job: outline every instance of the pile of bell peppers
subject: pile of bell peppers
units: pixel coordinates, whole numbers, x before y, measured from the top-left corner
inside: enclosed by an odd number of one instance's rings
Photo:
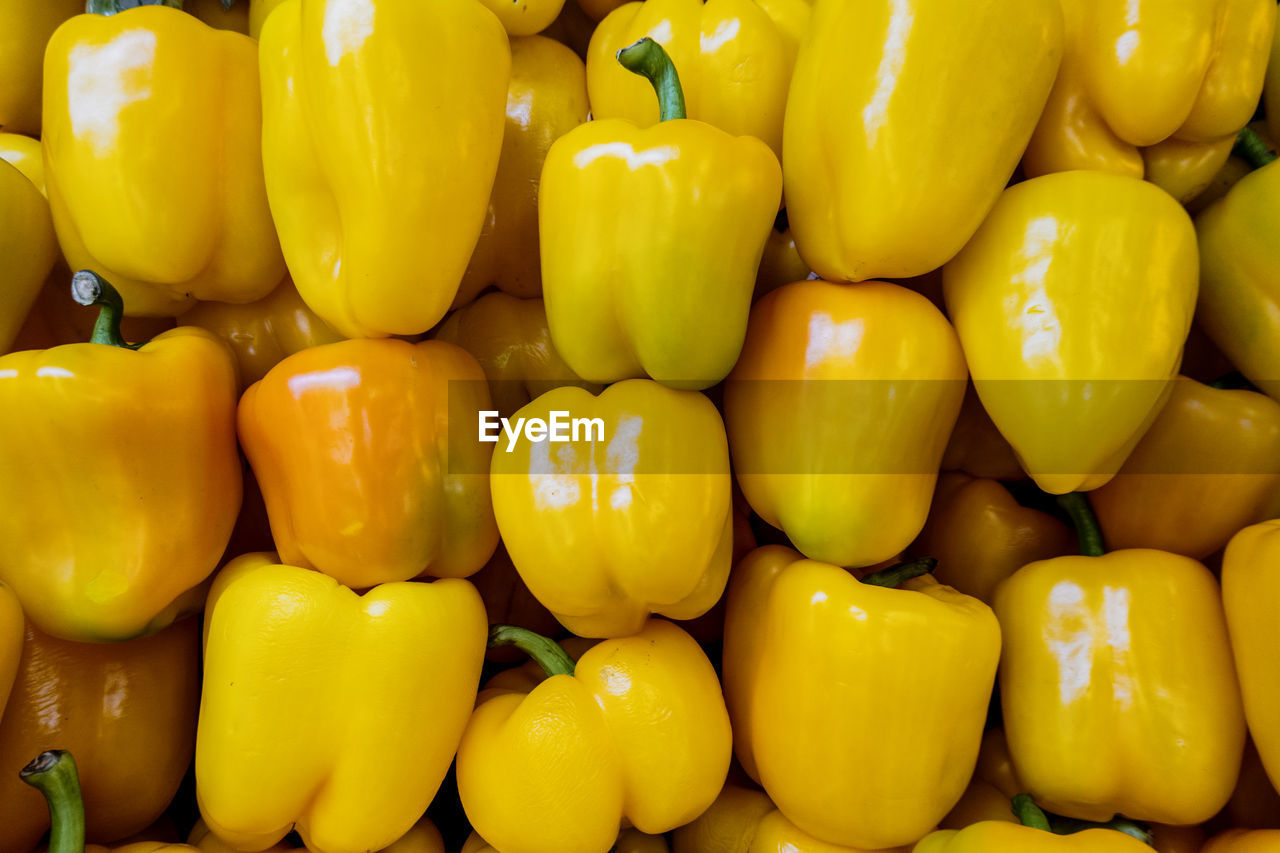
[[[1280,163],[1280,20],[1272,0],[117,0],[0,0],[0,752],[0,853],[311,851],[315,853],[1069,853],[1280,853]]]

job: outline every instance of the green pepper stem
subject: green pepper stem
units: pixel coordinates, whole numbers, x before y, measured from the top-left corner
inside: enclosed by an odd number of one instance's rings
[[[1102,531],[1085,493],[1080,491],[1057,496],[1057,503],[1070,517],[1078,535],[1081,554],[1085,556],[1102,556],[1106,550]]]
[[[139,345],[131,345],[124,339],[120,330],[120,323],[123,316],[123,300],[114,287],[97,273],[87,270],[80,270],[73,275],[71,287],[73,297],[78,304],[87,307],[98,306],[100,311],[90,339],[92,343],[132,349],[137,349]]]
[[[667,52],[653,39],[646,37],[617,52],[617,59],[624,68],[649,80],[655,91],[659,106],[660,121],[686,118],[687,114],[682,89],[675,66]]]
[[[937,560],[932,557],[922,557],[915,560],[899,563],[869,575],[861,579],[861,583],[888,588],[896,588],[906,581],[930,573],[936,568]]]
[[[565,650],[554,640],[526,629],[510,625],[498,624],[490,627],[488,647],[513,646],[529,655],[544,671],[548,677],[562,674],[573,676],[575,669],[575,663]]]
[[[1052,822],[1052,833],[1059,835],[1068,835],[1091,829],[1108,829],[1124,833],[1149,846],[1153,845],[1153,835],[1149,828],[1135,821],[1121,817],[1117,817],[1105,822],[1092,822],[1063,817],[1056,817]]]
[[[183,0],[86,0],[86,13],[108,16],[141,6],[165,6],[178,9],[183,9]],[[229,8],[228,0],[223,0],[224,7]]]
[[[76,765],[71,753],[64,750],[51,750],[40,754],[18,773],[22,781],[40,791],[49,806],[51,825],[48,853],[83,853],[85,846],[85,814]]]
[[[1012,812],[1023,826],[1046,831],[1051,831],[1050,823],[1046,815],[1038,806],[1031,795],[1023,793],[1013,797],[1011,803]]]
[[[1245,160],[1252,169],[1258,169],[1274,161],[1277,156],[1256,132],[1247,126],[1239,132],[1233,149],[1233,153]]]

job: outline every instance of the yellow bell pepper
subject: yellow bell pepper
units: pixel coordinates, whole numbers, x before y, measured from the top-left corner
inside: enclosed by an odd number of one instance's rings
[[[286,278],[269,295],[255,302],[243,304],[215,302],[200,302],[178,318],[179,324],[204,328],[223,339],[235,354],[239,388],[244,389],[263,378],[271,368],[288,356],[304,349],[342,340],[340,336],[326,325],[302,300],[290,279]]]
[[[1002,0],[975,5],[934,0],[875,0],[857,3],[818,3],[798,56],[785,119],[783,145],[786,207],[801,255],[818,274],[833,281],[916,276],[935,269],[954,256],[976,230],[1010,178],[1049,93],[1062,51],[1062,14],[1053,0]]]
[[[1178,0],[1172,3],[1115,3],[1091,0],[1063,4],[1066,49],[1059,74],[1022,163],[1029,177],[1084,168],[1142,178],[1145,158],[1149,177],[1168,187],[1162,172],[1172,151],[1142,152],[1138,148],[1171,143],[1189,156],[1222,157],[1221,140],[1230,138],[1251,119],[1261,93],[1276,6],[1271,0]]]
[[[568,132],[551,147],[543,169],[539,209],[544,297],[551,333],[558,350],[575,373],[591,381],[608,382],[647,375],[670,386],[697,390],[716,384],[730,371],[741,350],[757,269],[779,205],[782,180],[777,158],[758,138],[732,136],[706,123],[685,119],[680,83],[670,60],[655,41],[645,39],[620,53],[618,61],[653,81],[665,120],[644,130],[623,119],[595,120]]]
[[[1280,583],[1276,582],[1274,568],[1280,556],[1280,520],[1271,520],[1245,528],[1232,538],[1223,557],[1222,570],[1223,600],[1247,718],[1253,741],[1270,778],[1274,781],[1280,778],[1280,726],[1276,722],[1280,707],[1280,686],[1276,682],[1276,666],[1272,643],[1280,638],[1273,609],[1280,603]]]
[[[1280,231],[1280,165],[1262,141],[1247,131],[1241,134],[1252,165],[1262,166],[1239,180],[1225,195],[1198,215],[1195,222],[1200,252],[1200,285],[1197,318],[1209,337],[1250,381],[1274,399],[1280,400],[1280,281],[1276,266],[1280,263],[1280,242],[1275,238]]]
[[[356,589],[420,576],[465,577],[479,570],[493,553],[498,536],[491,505],[488,472],[491,447],[478,441],[474,430],[478,413],[489,409],[488,388],[479,365],[466,352],[445,342],[359,339],[305,349],[285,359],[242,395],[237,416],[240,441],[263,492],[275,544],[286,563],[319,570]]]
[[[1195,198],[1207,188],[1228,160],[1235,142],[1235,135],[1229,135],[1220,139],[1203,142],[1189,142],[1175,138],[1168,139],[1154,146],[1142,149],[1145,178],[1163,189],[1184,205]]]
[[[669,848],[663,836],[646,834],[629,827],[620,833],[610,853],[669,853]],[[464,843],[461,853],[499,853],[489,845],[477,834],[473,832]]]
[[[1083,171],[1049,175],[1018,184],[1007,190],[973,239],[944,270],[944,293],[978,394],[987,412],[1041,489],[1054,494],[1098,488],[1113,476],[1161,408],[1173,384],[1196,303],[1196,236],[1186,213],[1169,195],[1147,183],[1122,176]]]
[[[538,225],[538,190],[544,161],[551,145],[561,136],[586,121],[589,112],[584,62],[568,47],[547,37],[515,38],[511,43],[511,68],[502,151],[484,225],[454,301],[454,307],[471,302],[489,284],[518,297],[538,297],[542,293]],[[513,6],[508,0],[494,0],[504,6]]]
[[[37,186],[17,167],[7,162],[0,162],[0,257],[4,257],[4,268],[0,275],[0,352],[9,351],[58,256],[58,249],[48,203]]]
[[[1237,530],[1280,513],[1280,403],[1253,391],[1217,389],[1180,376],[1167,403],[1114,479],[1089,495],[1107,543],[1111,548],[1156,548],[1202,560],[1223,547]]]
[[[486,630],[484,607],[474,588],[463,580],[383,584],[360,596],[325,575],[300,568],[275,564],[276,554],[256,553],[233,560],[215,579],[207,605],[203,692],[196,742],[195,774],[201,815],[214,833],[237,849],[260,850],[275,843],[294,827],[315,853],[353,853],[384,848],[406,833],[424,812],[446,773],[470,711],[483,660]]]
[[[145,6],[114,15],[80,15],[61,25],[49,42],[45,67],[44,146],[49,200],[61,247],[73,269],[91,268],[109,278],[122,292],[128,313],[151,316],[175,315],[199,299],[247,303],[266,296],[286,272],[264,188],[257,50],[254,42],[242,34],[212,29],[191,15],[164,6]]]
[[[1152,848],[1127,834],[1109,829],[1091,829],[1067,835],[1058,835],[1036,828],[999,821],[984,821],[960,830],[943,830],[931,833],[914,846],[913,853],[1151,853]]]
[[[516,37],[531,36],[544,30],[559,16],[566,0],[480,0],[500,21],[509,36]]]
[[[831,844],[816,839],[793,824],[778,810],[764,793],[734,784],[731,778],[715,802],[696,820],[674,831],[672,853],[863,853],[863,849]],[[908,853],[908,846],[874,853]]]
[[[0,720],[4,710],[17,673],[23,644],[24,622],[21,606],[12,590],[4,584],[0,582]]]
[[[734,570],[729,588],[722,665],[725,694],[734,726],[735,755],[791,822],[822,841],[873,850],[915,842],[937,825],[963,793],[975,765],[1000,650],[1000,629],[989,607],[929,578],[914,578],[896,590],[860,581],[839,567],[806,559],[782,546],[765,546],[749,554]]]
[[[580,388],[564,387],[549,391],[519,411],[509,424],[518,437],[502,434],[493,453],[491,487],[499,531],[514,564],[531,591],[571,632],[584,637],[623,637],[639,631],[651,612],[677,619],[692,619],[708,611],[720,597],[730,570],[733,518],[727,441],[718,411],[703,394],[673,390],[647,380],[631,380],[610,386],[596,398]],[[551,442],[552,415],[560,412],[560,434],[571,441]],[[573,426],[567,418],[598,423]],[[533,420],[543,421],[541,433]]]
[[[0,19],[6,22],[0,30],[0,130],[38,136],[41,130],[42,69],[46,46],[51,35],[61,23],[85,10],[85,0],[0,0]]]
[[[786,284],[808,279],[812,273],[800,256],[784,212],[775,219],[775,227],[769,234],[757,273],[754,295],[758,298]]]
[[[615,58],[620,50],[647,36],[661,45],[670,55],[680,73],[689,116],[737,136],[752,136],[764,142],[781,157],[783,117],[798,44],[795,38],[781,30],[760,0],[650,0],[643,2],[629,2],[610,12],[597,26],[588,50],[587,77],[593,117],[625,119],[642,128],[659,123],[659,110],[644,81],[632,76]],[[809,5],[796,0],[792,2],[807,19]]]
[[[212,27],[249,35],[249,8],[251,0],[184,0],[182,8]]]
[[[118,337],[119,296],[92,273],[78,273],[74,283],[80,303],[103,305],[92,342],[39,351],[14,352],[0,359],[0,478],[27,486],[10,494],[0,526],[0,537],[25,544],[0,556],[0,577],[18,594],[28,618],[46,633],[77,641],[115,641],[159,630],[182,613],[198,609],[204,594],[197,586],[217,567],[242,503],[242,472],[233,429],[236,400],[234,365],[225,347],[211,333],[188,327],[164,333],[134,352]]]
[[[495,626],[490,643],[514,644],[533,655],[549,677],[538,684],[491,685],[482,691],[458,750],[457,772],[459,796],[474,830],[504,853],[605,853],[611,849],[624,819],[645,834],[663,833],[693,820],[714,801],[726,778],[731,756],[730,724],[715,671],[699,646],[684,631],[663,620],[650,620],[632,637],[602,641],[582,654],[576,665],[564,650],[542,636],[507,626]]]
[[[1217,582],[1205,567],[1192,559],[1156,550],[1133,549],[1096,556],[1071,556],[1030,563],[998,587],[993,604],[1005,636],[1000,683],[1005,735],[1018,776],[1042,806],[1055,813],[1085,820],[1107,820],[1119,812],[1130,818],[1185,826],[1203,821],[1215,814],[1229,798],[1239,770],[1245,735],[1244,718]],[[1089,529],[1089,553],[1096,553],[1096,529]]]
[[[383,848],[379,853],[445,853],[445,846],[439,831],[430,819],[424,815],[409,831],[387,847]],[[187,843],[203,853],[239,853],[238,849],[229,845],[212,832],[201,818],[196,823],[188,836]],[[298,849],[282,841],[260,853],[287,853]]]
[[[1003,731],[1000,727],[986,730],[983,735],[976,768],[968,786],[959,801],[939,824],[941,830],[959,830],[983,821],[999,821],[1017,824],[1019,820],[1011,806],[1011,799],[1025,790],[1012,765]]]
[[[81,643],[55,639],[28,624],[14,687],[0,721],[0,853],[30,853],[51,823],[39,794],[19,781],[19,769],[43,750],[68,749],[78,757],[84,811],[88,822],[88,840],[99,843],[114,843],[148,827],[167,809],[191,763],[199,695],[199,622],[187,618],[152,636],[116,643]]]
[[[1006,481],[1027,479],[1013,450],[992,422],[973,388],[970,384],[966,389],[964,400],[941,463],[942,470],[962,472],[973,477]]]
[[[724,405],[737,481],[751,506],[766,522],[784,531],[797,548],[809,557],[847,566],[868,566],[895,556],[915,538],[925,522],[943,450],[965,393],[965,365],[955,333],[940,312],[922,296],[896,285],[873,281],[855,288],[822,281],[803,281],[772,291],[754,306],[742,356],[726,384]]]
[[[262,150],[271,207],[289,269],[305,302],[334,329],[348,338],[422,334],[440,321],[453,301],[481,229],[499,160],[510,64],[507,35],[493,13],[474,0],[442,0],[426,3],[385,0],[287,0],[264,22],[260,36],[263,107]]]
[[[264,24],[269,14],[285,2],[285,0],[248,0],[249,12],[248,32],[251,37],[258,39]]]
[[[1253,830],[1236,828],[1224,831],[1214,836],[1201,848],[1200,853],[1277,853],[1280,849],[1280,830],[1274,829]]]
[[[0,133],[0,158],[14,166],[34,184],[43,196],[47,192],[44,176],[43,149],[39,139],[16,133]]]
[[[940,476],[928,519],[920,536],[910,550],[913,554],[935,557],[939,563],[933,575],[942,583],[990,604],[996,585],[1028,563],[1066,554],[1074,547],[1075,539],[1064,524],[1048,514],[1018,504],[1008,490],[994,480],[973,478],[963,474],[951,473]]]
[[[495,407],[502,417],[508,417],[540,395],[554,388],[572,385],[598,394],[601,389],[600,385],[583,381],[566,365],[551,339],[542,299],[521,299],[499,292],[487,294],[452,313],[434,333],[435,339],[459,346],[471,354],[484,370]]]
[[[1263,104],[1270,136],[1274,139],[1280,137],[1280,15],[1276,15],[1275,32],[1271,41],[1271,48],[1263,91]]]

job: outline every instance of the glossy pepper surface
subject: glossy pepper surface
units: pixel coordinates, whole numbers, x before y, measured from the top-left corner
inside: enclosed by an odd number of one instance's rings
[[[1007,190],[971,242],[944,270],[944,294],[981,402],[1039,487],[1053,494],[1098,488],[1113,476],[1163,405],[1176,375],[1196,302],[1196,238],[1189,217],[1169,195],[1144,181],[1097,172],[1067,172],[1029,180]]]
[[[255,42],[241,34],[214,29],[178,9],[148,5],[110,16],[80,15],[61,26],[50,40],[45,67],[44,144],[49,199],[61,247],[73,269],[91,268],[109,278],[122,293],[129,314],[175,315],[198,299],[245,302],[263,298],[279,282],[285,270],[264,187],[257,53]]]
[[[1211,339],[1250,381],[1274,399],[1280,400],[1280,312],[1280,243],[1275,237],[1280,230],[1280,163],[1272,162],[1243,177],[1222,198],[1200,213],[1195,222],[1200,252],[1200,285],[1197,318]]]
[[[716,673],[698,645],[685,632],[668,622],[653,619],[632,637],[602,641],[582,654],[575,667],[562,651],[548,678],[535,686],[523,682],[491,683],[481,694],[458,751],[458,787],[463,806],[477,832],[504,853],[606,853],[614,843],[624,819],[643,832],[657,835],[689,822],[714,801],[725,780],[732,752],[729,722]]]
[[[806,832],[827,843],[877,849],[912,843],[931,830],[959,799],[973,772],[1000,650],[1000,628],[987,605],[928,578],[915,578],[895,590],[863,583],[842,568],[811,560],[782,546],[765,546],[749,554],[734,570],[728,595],[723,662],[725,692],[734,728],[735,752],[742,766],[757,779],[783,814]]]
[[[1174,3],[1113,4],[1100,0],[1063,4],[1067,48],[1057,80],[1023,161],[1029,176],[1079,169],[1099,170],[1141,178],[1144,172],[1142,148],[1171,139],[1213,146],[1234,135],[1253,115],[1261,92],[1276,7],[1270,0],[1178,0]]]
[[[1244,741],[1244,716],[1216,579],[1202,564],[1188,558],[1152,549],[1114,551],[1101,557],[1069,556],[1029,564],[997,588],[994,607],[1005,636],[1000,682],[1005,733],[1017,775],[1046,810],[1070,817],[1104,822],[1118,813],[1134,819],[1181,825],[1203,822],[1217,812],[1229,798],[1239,770]]]
[[[506,33],[493,13],[474,0],[416,3],[399,0],[287,0],[264,22],[260,36],[263,103],[262,149],[271,209],[293,280],[306,303],[335,330],[349,338],[423,333],[442,319],[456,293],[480,232],[499,159],[510,65]],[[431,33],[432,47],[424,50],[423,33]]]
[[[292,282],[286,278],[269,295],[255,302],[240,304],[217,302],[200,302],[179,317],[180,325],[197,326],[211,331],[229,345],[236,357],[239,387],[243,389],[263,378],[272,367],[289,355],[311,347],[342,340],[341,336],[328,327],[302,300]]]
[[[1271,520],[1245,528],[1232,538],[1223,557],[1222,576],[1223,599],[1246,715],[1253,741],[1268,775],[1273,781],[1280,778],[1280,726],[1276,722],[1280,707],[1280,688],[1276,682],[1276,660],[1270,649],[1280,637],[1273,611],[1280,600],[1280,588],[1275,569],[1280,557],[1280,520]]]
[[[445,853],[445,846],[439,831],[431,820],[424,816],[407,832],[397,840],[378,853]],[[239,853],[236,848],[229,845],[216,836],[203,821],[198,820],[186,841],[202,853]],[[272,846],[261,853],[286,853],[299,849],[283,841]]]
[[[586,121],[589,111],[584,64],[570,48],[547,37],[514,38],[511,43],[511,67],[501,154],[484,225],[454,302],[456,306],[468,303],[489,284],[520,298],[542,295],[538,223],[538,192],[543,165],[550,146],[561,136]]]
[[[1175,198],[1179,203],[1186,204],[1195,198],[1207,188],[1228,160],[1236,137],[1229,135],[1223,138],[1204,142],[1189,142],[1175,138],[1168,139],[1156,145],[1142,150],[1145,179],[1159,186]]]
[[[538,208],[544,295],[552,338],[567,364],[581,377],[601,383],[647,375],[673,387],[701,390],[727,376],[741,350],[758,265],[780,202],[782,180],[777,158],[758,138],[732,136],[704,122],[684,118],[676,75],[658,44],[646,39],[630,48],[662,70],[657,87],[665,121],[644,130],[623,119],[596,119],[565,134],[550,149],[543,170]]]
[[[783,115],[797,48],[794,37],[780,28],[768,11],[769,3],[745,0],[657,0],[653,2],[627,2],[609,13],[596,27],[587,55],[587,79],[594,118],[622,118],[646,128],[659,122],[659,111],[644,80],[629,73],[615,59],[617,52],[646,36],[655,39],[671,56],[681,74],[689,117],[712,125],[734,135],[757,137],[781,157]],[[797,0],[793,4],[807,17],[808,5]]]
[[[493,505],[504,544],[528,589],[575,635],[590,637],[620,637],[638,632],[651,612],[683,620],[703,615],[721,596],[730,568],[733,517],[727,441],[721,419],[713,404],[702,394],[672,390],[648,380],[632,380],[612,385],[597,397],[573,386],[551,390],[518,412],[514,418],[550,420],[553,412],[602,421],[598,430],[586,424],[576,437],[567,425],[562,433],[573,440],[564,443],[499,436],[491,467]]]
[[[975,5],[933,0],[871,1],[817,4],[796,62],[784,125],[784,168],[787,209],[800,253],[818,274],[833,281],[916,276],[937,268],[958,252],[984,219],[1012,174],[1051,87],[1062,52],[1062,13],[1052,0],[996,0]]]
[[[207,331],[186,327],[165,332],[135,351],[107,331],[118,318],[115,307],[104,308],[98,321],[104,343],[73,344],[40,351],[21,351],[0,357],[0,445],[0,479],[30,485],[12,496],[0,526],[1,535],[28,543],[0,558],[0,577],[17,592],[28,618],[42,630],[65,639],[96,642],[127,639],[165,627],[180,613],[199,609],[204,593],[196,588],[218,565],[241,505],[242,477],[234,433],[235,389],[234,366],[225,347]],[[101,294],[97,281],[76,276],[89,298]]]
[[[929,517],[919,538],[911,549],[911,553],[935,557],[939,562],[933,575],[941,582],[990,604],[997,584],[1028,563],[1070,553],[1075,545],[1075,538],[1063,523],[1047,513],[1018,504],[1010,492],[994,480],[973,478],[963,474],[949,473],[940,477]]]
[[[458,346],[470,353],[480,364],[488,381],[493,404],[503,417],[510,416],[533,399],[554,388],[571,385],[598,393],[600,386],[581,379],[565,363],[551,339],[542,299],[521,299],[502,293],[489,293],[452,313],[434,333],[435,338]]]
[[[1151,847],[1124,833],[1108,829],[1092,829],[1068,835],[1056,835],[1045,830],[999,821],[984,821],[961,830],[943,830],[929,834],[913,847],[913,853],[1145,853],[1150,853]]]
[[[873,282],[854,288],[823,281],[805,281],[787,285],[766,295],[754,306],[742,355],[725,387],[725,412],[737,480],[752,508],[768,523],[783,530],[805,555],[841,565],[867,566],[891,558],[908,545],[924,524],[944,447],[965,390],[965,365],[955,333],[941,313],[920,295],[891,283]]]
[[[1115,478],[1089,496],[1108,545],[1113,548],[1155,548],[1202,559],[1221,549],[1239,529],[1280,513],[1280,403],[1254,391],[1219,389],[1179,376],[1169,399]]]
[[[483,659],[486,627],[483,605],[473,586],[463,580],[384,584],[360,596],[321,573],[274,563],[275,555],[258,553],[236,559],[219,574],[211,590],[206,615],[204,681],[196,748],[197,796],[204,819],[216,835],[240,849],[261,849],[275,843],[295,826],[308,847],[318,853],[354,853],[386,847],[410,829],[427,808],[447,770],[469,714]]]
[[[59,254],[48,203],[37,185],[15,166],[7,162],[0,162],[0,255],[5,258],[4,268],[0,275],[0,352],[7,351],[13,343],[46,278],[50,273]]]
[[[238,412],[239,438],[261,487],[277,547],[285,563],[317,569],[356,589],[426,575],[464,578],[483,567],[498,542],[486,473],[492,448],[476,441],[475,424],[479,412],[489,408],[488,387],[478,363],[464,351],[448,343],[361,339],[303,350],[284,360],[242,396]]]
[[[18,769],[45,749],[61,748],[73,751],[77,758],[90,842],[107,843],[128,837],[150,825],[168,806],[191,762],[199,693],[199,624],[188,618],[152,636],[118,643],[90,644],[57,640],[28,625],[14,688],[0,718],[0,849],[4,853],[29,853],[49,827],[49,813],[38,792],[19,781]]]
[[[41,129],[42,70],[45,48],[50,37],[61,23],[85,10],[84,0],[3,0],[0,4],[0,16],[7,24],[0,33],[0,130],[38,136]]]

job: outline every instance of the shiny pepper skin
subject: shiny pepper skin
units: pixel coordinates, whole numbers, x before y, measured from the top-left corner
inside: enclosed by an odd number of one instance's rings
[[[458,751],[458,789],[467,816],[478,833],[504,853],[605,853],[611,849],[624,819],[644,833],[658,834],[690,822],[713,802],[725,780],[732,754],[729,721],[716,673],[698,645],[682,630],[663,620],[651,620],[632,637],[604,641],[587,650],[578,661],[573,675],[556,675],[535,685],[490,686],[482,691]]]
[[[482,4],[497,16],[510,37],[527,37],[540,32],[548,27],[560,14],[566,0],[479,0]]]
[[[1223,600],[1247,718],[1252,738],[1269,776],[1273,781],[1280,778],[1280,727],[1277,723],[1277,715],[1280,711],[1280,688],[1277,684],[1274,644],[1280,637],[1275,618],[1275,608],[1280,605],[1280,584],[1276,580],[1275,568],[1280,559],[1280,520],[1271,520],[1245,528],[1232,538],[1223,557],[1222,574]]]
[[[507,36],[495,15],[475,0],[287,0],[268,17],[260,33],[263,104],[262,150],[271,209],[290,271],[303,300],[336,331],[349,338],[420,334],[437,324],[452,303],[480,232],[499,160],[510,66]],[[424,47],[422,34],[431,34],[431,48]]]
[[[434,823],[425,816],[406,833],[390,845],[382,849],[379,853],[445,853],[445,846],[442,838]],[[198,820],[188,838],[188,843],[202,853],[240,853],[237,849],[229,845],[216,836],[202,820]],[[288,853],[297,849],[282,840],[261,853]]]
[[[944,0],[854,0],[818,4],[799,52],[786,109],[783,148],[787,210],[801,256],[822,277],[833,281],[916,276],[935,269],[955,255],[979,226],[1011,176],[1048,95],[1062,52],[1062,12],[1053,0],[985,0],[977,4]]]
[[[713,404],[702,394],[672,390],[645,379],[613,384],[597,397],[573,386],[548,391],[514,416],[550,420],[552,411],[570,412],[574,418],[600,418],[604,431],[582,431],[578,440],[562,443],[521,439],[511,445],[503,434],[493,454],[490,480],[498,526],[513,563],[533,594],[572,632],[583,637],[622,637],[640,630],[651,612],[677,619],[692,619],[708,611],[720,597],[730,570],[733,518],[728,449],[722,421]]]
[[[874,850],[912,843],[931,830],[959,799],[973,772],[1000,650],[1000,630],[989,606],[927,578],[917,578],[894,590],[864,584],[842,568],[808,559],[782,546],[765,546],[749,554],[734,570],[728,594],[723,660],[725,693],[734,727],[735,753],[743,767],[759,781],[781,812],[800,828],[824,842]]]
[[[625,3],[602,20],[593,34],[587,57],[587,79],[594,118],[623,118],[643,128],[659,123],[658,108],[647,82],[623,68],[615,58],[618,51],[648,35],[668,50],[680,74],[690,118],[703,121],[736,136],[753,136],[766,144],[781,157],[783,117],[797,44],[780,30],[762,2],[742,0],[649,0]],[[807,13],[807,4],[795,1]]]
[[[92,342],[15,353],[0,358],[0,481],[25,485],[11,494],[0,524],[0,536],[26,543],[0,556],[0,577],[18,594],[28,618],[46,633],[76,641],[117,641],[153,632],[199,607],[204,595],[198,587],[218,565],[242,503],[242,469],[235,441],[234,415],[236,402],[234,363],[221,341],[202,329],[183,327],[159,335],[136,351]]]
[[[1230,156],[1235,140],[1234,136],[1229,136],[1206,142],[1189,142],[1174,138],[1168,139],[1154,146],[1142,150],[1145,179],[1159,186],[1184,205],[1195,198],[1209,186]]]
[[[1200,251],[1200,285],[1197,315],[1200,324],[1219,348],[1251,382],[1274,399],[1280,400],[1280,319],[1280,243],[1275,236],[1280,230],[1280,162],[1273,162],[1241,178],[1223,198],[1208,207],[1195,219]]]
[[[1059,75],[1023,160],[1028,176],[1080,169],[1097,170],[1143,178],[1145,155],[1150,169],[1151,155],[1138,149],[1176,138],[1193,150],[1196,143],[1218,149],[1249,121],[1259,101],[1276,7],[1272,0],[1181,0],[1119,4],[1100,0],[1063,3],[1067,47]]]
[[[1239,770],[1245,735],[1244,718],[1217,582],[1204,566],[1188,558],[1156,550],[1135,549],[1112,552],[1100,557],[1070,556],[1029,564],[997,588],[994,607],[1005,636],[1000,682],[1005,732],[1016,773],[1044,810],[1084,820],[1107,821],[1118,813],[1134,819],[1180,825],[1202,822],[1215,814],[1229,798]]]
[[[675,119],[642,129],[623,119],[604,119],[587,122],[558,139],[546,157],[540,190],[539,219],[544,298],[552,337],[565,362],[582,378],[603,383],[647,375],[671,387],[698,390],[716,384],[728,374],[741,352],[758,266],[780,203],[782,176],[776,157],[758,138],[732,136],[699,120]]]
[[[46,46],[51,35],[61,23],[85,10],[85,0],[0,0],[0,19],[6,22],[0,33],[0,130],[38,136],[41,130],[42,67]]]
[[[204,682],[197,735],[195,771],[200,812],[215,834],[239,849],[259,850],[277,842],[295,825],[308,848],[318,853],[361,853],[386,847],[409,830],[426,809],[446,773],[469,714],[483,660],[486,631],[484,607],[474,588],[463,580],[383,584],[360,596],[321,573],[275,563],[274,553],[238,557],[219,574],[211,590],[206,615]]]
[[[491,284],[516,297],[538,297],[542,293],[538,223],[538,190],[544,161],[552,144],[561,136],[586,121],[589,110],[584,63],[568,47],[547,37],[514,38],[511,43],[511,69],[501,154],[484,225],[454,302],[455,306],[470,303],[481,290]]]
[[[1280,403],[1254,391],[1219,389],[1179,376],[1170,398],[1115,478],[1089,496],[1109,548],[1156,548],[1202,560],[1223,547],[1239,529],[1280,513]]]
[[[91,268],[108,278],[121,291],[128,314],[175,316],[198,299],[248,303],[267,295],[286,272],[264,190],[257,47],[246,35],[214,29],[178,9],[148,5],[110,16],[80,15],[63,24],[51,38],[46,56],[43,140],[49,199],[61,247],[73,269]]]
[[[941,457],[965,391],[965,365],[955,333],[940,312],[922,296],[896,285],[876,281],[853,287],[822,281],[803,281],[771,291],[753,307],[743,353],[725,387],[725,412],[737,480],[752,508],[768,523],[783,530],[800,551],[812,558],[847,566],[868,566],[895,556],[913,540],[925,522]]]
[[[978,394],[988,414],[1040,488],[1053,494],[1098,488],[1113,476],[1164,404],[1176,375],[1196,302],[1196,237],[1187,213],[1165,192],[1136,179],[1096,172],[1066,172],[1029,180],[1007,189],[973,239],[944,270],[944,294]]]
[[[600,386],[581,379],[567,366],[552,342],[542,299],[521,299],[500,292],[487,294],[452,313],[434,334],[435,339],[457,345],[471,354],[484,370],[495,407],[503,417],[508,417],[540,395],[554,388],[573,385],[598,394]]]
[[[75,754],[85,806],[89,842],[108,843],[136,834],[157,819],[168,806],[191,762],[199,694],[199,622],[188,618],[152,636],[116,643],[79,643],[55,639],[28,625],[13,689],[0,721],[0,853],[30,853],[49,826],[49,812],[39,793],[18,780],[18,770],[45,749],[64,748]]]
[[[946,830],[931,833],[914,846],[913,853],[1151,853],[1150,847],[1127,834],[1109,829],[1092,829],[1068,835],[1058,835],[1042,830],[1000,821],[987,821],[978,823],[960,831]]]
[[[498,540],[486,474],[492,447],[476,442],[475,424],[478,412],[489,409],[488,386],[476,361],[460,348],[436,340],[413,344],[398,340],[351,340],[303,350],[284,360],[242,396],[238,412],[239,438],[263,492],[275,544],[285,563],[317,569],[356,589],[425,575],[463,578],[479,570],[492,554]]]
[[[1069,553],[1075,547],[1075,539],[1064,524],[1048,514],[1018,504],[1008,490],[994,480],[972,478],[962,474],[951,473],[940,476],[929,517],[919,539],[910,549],[912,553],[936,558],[938,562],[934,575],[939,581],[989,604],[997,584],[1028,563]]]
[[[244,389],[263,378],[272,367],[289,355],[314,346],[336,342],[343,339],[308,308],[289,279],[285,279],[270,294],[256,302],[239,304],[203,301],[179,317],[178,323],[207,329],[225,341],[235,354],[240,389]]]
[[[15,166],[7,162],[0,162],[0,257],[4,257],[4,265],[0,275],[0,352],[9,351],[59,254],[48,203],[37,185]]]

